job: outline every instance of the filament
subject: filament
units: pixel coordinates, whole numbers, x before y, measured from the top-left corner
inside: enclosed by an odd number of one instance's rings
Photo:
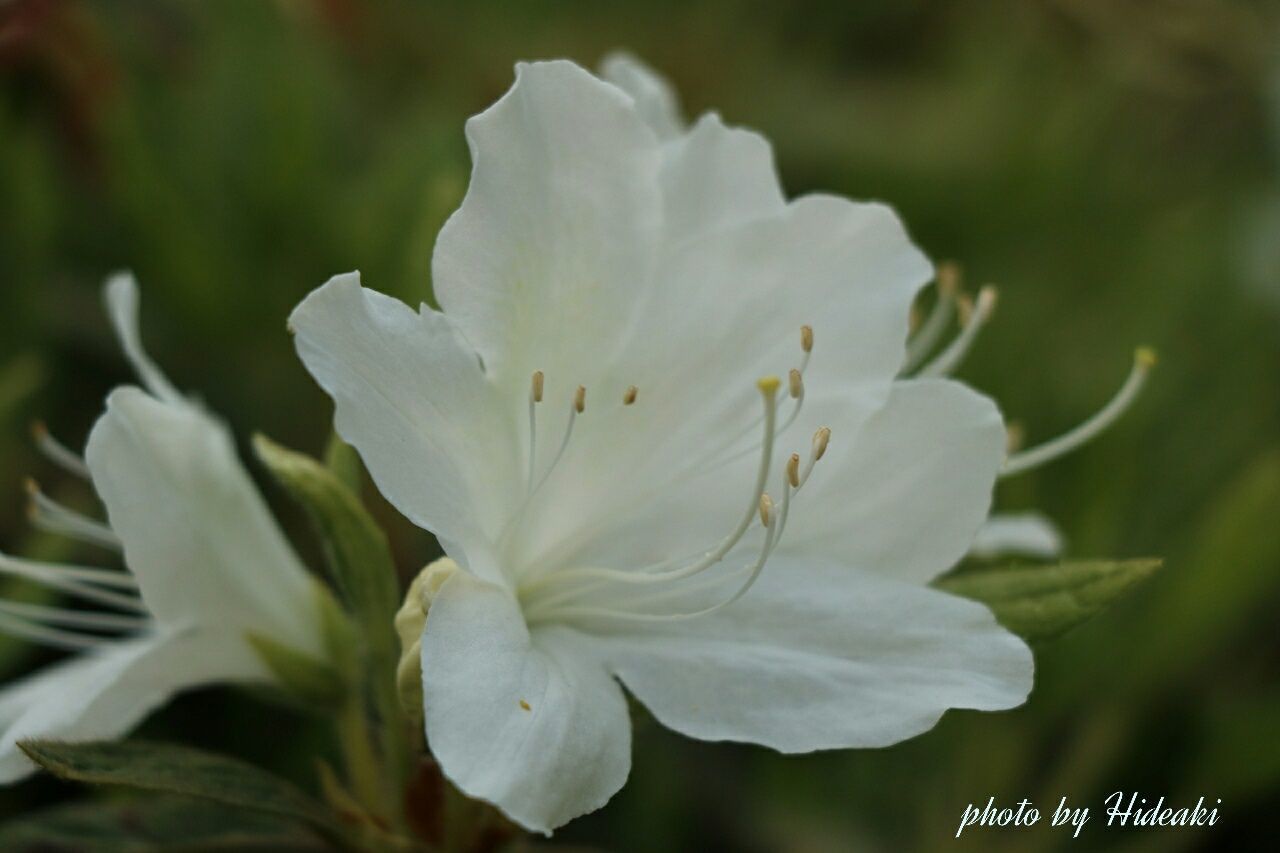
[[[976,340],[981,329],[989,319],[994,309],[997,299],[997,293],[994,287],[986,286],[979,292],[977,302],[971,311],[963,312],[969,314],[968,321],[956,337],[935,359],[924,366],[917,375],[923,377],[947,376],[957,368],[971,349]]]
[[[1009,455],[1000,473],[1000,477],[1008,477],[1034,468],[1056,459],[1078,448],[1110,427],[1132,404],[1140,392],[1150,371],[1157,361],[1154,351],[1148,348],[1141,348],[1136,351],[1133,366],[1126,380],[1112,399],[1091,418],[1059,437],[1032,448]]]
[[[52,436],[43,422],[35,421],[31,428],[32,436],[38,450],[48,459],[69,473],[86,480],[91,480],[91,473],[81,456],[72,451]]]
[[[909,341],[901,375],[909,374],[924,362],[943,337],[954,316],[956,300],[959,290],[959,270],[954,264],[941,264],[938,269],[936,279],[937,298],[926,320]]]

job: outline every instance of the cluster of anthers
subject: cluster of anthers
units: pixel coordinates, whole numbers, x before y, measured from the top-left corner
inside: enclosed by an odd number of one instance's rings
[[[149,627],[151,619],[139,596],[136,578],[130,573],[85,566],[50,563],[0,554],[0,574],[24,579],[105,609],[99,612],[0,598],[0,632],[58,649],[76,652],[96,648]],[[35,528],[119,553],[122,547],[119,538],[107,525],[63,505],[45,494],[32,478],[25,483],[30,500],[28,517]],[[55,439],[40,422],[32,430],[36,446],[51,461],[69,473],[88,481],[91,474],[81,458]]]
[[[708,468],[717,468],[758,450],[759,461],[749,503],[729,533],[708,550],[628,570],[586,566],[561,568],[539,573],[521,582],[517,590],[529,623],[571,620],[612,620],[667,621],[703,617],[736,602],[754,585],[784,533],[794,495],[803,487],[830,444],[831,429],[822,426],[812,436],[807,460],[792,452],[785,465],[777,501],[766,491],[773,464],[775,443],[798,419],[805,397],[804,376],[814,345],[813,329],[805,324],[800,333],[802,356],[799,366],[789,371],[787,383],[791,408],[779,423],[781,378],[769,375],[758,380],[763,412],[729,445],[729,452],[709,461]],[[692,580],[704,576],[712,589],[727,582],[737,582],[731,593],[712,604],[695,609],[672,612],[652,612],[644,606],[657,603],[663,596],[648,599],[628,593],[626,609],[598,605],[601,598],[616,600],[616,596],[600,595],[614,585],[632,589]],[[578,386],[574,393],[565,430],[551,463],[540,475],[536,475],[537,409],[543,398],[544,374],[537,370],[531,377],[529,400],[529,450],[528,493],[530,498],[541,488],[567,450],[577,418],[585,411],[586,388]],[[756,560],[735,572],[710,574],[755,527],[756,519],[763,534]],[[736,449],[754,429],[763,429],[759,444]],[[639,388],[629,386],[621,398],[624,406],[636,404]],[[701,587],[685,588],[695,594],[709,591]]]

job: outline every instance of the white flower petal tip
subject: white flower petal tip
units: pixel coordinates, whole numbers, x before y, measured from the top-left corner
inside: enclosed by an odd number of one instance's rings
[[[986,559],[1017,555],[1046,559],[1056,558],[1061,555],[1064,549],[1063,537],[1057,527],[1048,519],[1038,513],[992,514],[976,534],[970,553],[974,556]]]
[[[673,139],[679,136],[684,127],[677,94],[668,81],[650,67],[631,54],[624,51],[613,51],[600,62],[601,77],[621,89],[634,99],[637,110],[659,139]]]

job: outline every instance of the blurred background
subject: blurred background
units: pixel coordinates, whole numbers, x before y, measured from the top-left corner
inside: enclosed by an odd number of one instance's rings
[[[1154,344],[1163,358],[1145,397],[1118,427],[1077,455],[1000,486],[1001,509],[1040,507],[1062,525],[1072,556],[1164,556],[1165,570],[1105,615],[1038,649],[1038,684],[1027,706],[1005,714],[950,713],[932,733],[890,749],[785,758],[754,748],[691,743],[640,719],[631,783],[600,813],[571,824],[557,840],[612,850],[1262,850],[1280,804],[1280,214],[1280,16],[1276,6],[1211,0],[1004,2],[656,2],[634,6],[556,2],[379,3],[333,0],[108,3],[0,0],[0,496],[0,547],[9,552],[90,560],[25,525],[22,478],[35,474],[57,498],[90,509],[91,497],[36,456],[27,427],[38,416],[68,443],[80,444],[111,385],[129,378],[100,309],[99,286],[109,270],[132,267],[142,284],[144,338],[180,388],[195,389],[246,438],[258,429],[291,446],[319,453],[327,437],[331,407],[297,362],[283,324],[290,307],[333,273],[360,268],[368,285],[414,301],[430,298],[429,264],[436,231],[464,193],[468,170],[462,123],[509,87],[514,60],[565,56],[590,66],[623,45],[672,77],[690,116],[708,108],[770,136],[789,193],[820,189],[893,203],[928,254],[960,261],[972,286],[991,280],[1003,288],[999,313],[960,375],[998,399],[1034,443],[1069,427],[1101,405],[1125,376],[1135,344]],[[329,750],[320,722],[225,689],[190,694],[147,723],[142,733],[230,751],[307,781],[314,752]],[[1223,799],[1214,829],[1106,831],[1101,800],[1117,789],[1180,802]],[[1095,813],[1081,840],[1051,828],[953,833],[968,802],[1031,800],[1050,811],[1062,795]],[[370,494],[408,576],[439,551]],[[0,815],[15,815],[81,793],[40,778],[0,793]],[[12,678],[53,654],[0,638],[0,678]],[[317,553],[299,514],[267,489],[305,554]]]

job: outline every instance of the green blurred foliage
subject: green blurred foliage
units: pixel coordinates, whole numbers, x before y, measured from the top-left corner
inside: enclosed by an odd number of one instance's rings
[[[1063,525],[1073,557],[1163,556],[1166,568],[1122,605],[1038,651],[1038,686],[1026,707],[1004,714],[951,713],[933,733],[888,750],[784,758],[746,747],[689,743],[641,720],[632,781],[605,811],[570,826],[565,840],[617,849],[870,850],[1057,850],[1073,843],[1063,830],[975,831],[952,838],[966,803],[1032,797],[1043,810],[1065,795],[1096,810],[1080,843],[1091,849],[1240,849],[1268,833],[1280,787],[1277,606],[1280,602],[1280,382],[1280,140],[1280,21],[1274,4],[1214,0],[999,2],[596,3],[364,3],[348,0],[70,2],[15,0],[0,4],[0,477],[0,543],[10,550],[54,547],[25,533],[20,478],[36,472],[55,496],[90,509],[92,497],[38,460],[25,442],[27,419],[40,414],[69,443],[81,440],[112,383],[128,378],[98,306],[98,285],[109,270],[132,267],[142,283],[147,344],[182,387],[196,389],[244,435],[255,429],[319,454],[328,434],[330,407],[294,358],[282,318],[307,291],[335,273],[359,267],[370,285],[411,299],[428,299],[433,235],[464,192],[468,165],[461,124],[507,87],[514,59],[565,56],[593,65],[607,50],[626,45],[673,77],[691,114],[710,107],[773,138],[784,183],[792,193],[821,189],[893,202],[927,252],[961,260],[971,281],[1002,285],[1000,312],[961,375],[995,396],[1035,442],[1069,426],[1101,404],[1124,375],[1134,344],[1155,344],[1163,358],[1144,398],[1123,423],[1082,453],[1000,487],[1001,507],[1041,507]],[[236,752],[305,778],[325,744],[316,727],[289,717],[297,742],[276,743],[269,713],[227,691],[204,691],[161,714],[146,730]],[[1137,789],[1150,796],[1224,798],[1215,831],[1107,832],[1095,814],[1108,792]],[[370,495],[406,576],[438,553],[434,544]],[[8,813],[67,793],[44,780],[2,794]],[[39,656],[2,646],[0,660],[10,673]],[[300,516],[272,495],[302,544],[308,540]]]

